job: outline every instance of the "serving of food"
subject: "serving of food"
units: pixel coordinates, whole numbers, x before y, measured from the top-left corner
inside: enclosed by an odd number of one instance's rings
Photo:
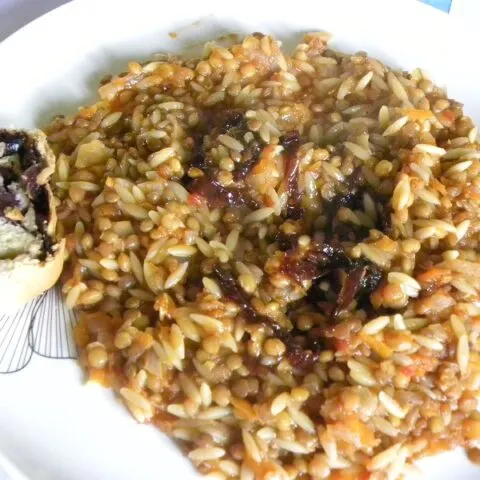
[[[67,304],[80,313],[75,337],[88,379],[115,390],[137,421],[154,424],[175,439],[200,472],[213,479],[400,479],[415,474],[414,460],[461,446],[478,462],[480,434],[480,345],[479,184],[480,154],[474,122],[420,68],[410,73],[394,70],[362,52],[351,55],[329,49],[326,33],[308,33],[289,56],[273,37],[254,32],[227,49],[214,42],[206,44],[203,58],[194,60],[169,55],[146,63],[131,62],[126,73],[106,77],[99,89],[99,100],[72,117],[58,116],[44,130],[57,162],[51,183],[56,199],[58,221],[56,237],[39,226],[9,258],[28,254],[44,262],[54,252],[47,238],[67,247],[62,286]],[[30,205],[43,224],[33,196],[20,212],[17,203],[6,201],[5,218],[26,223]],[[30,139],[23,133],[4,143],[2,157],[16,155]],[[3,188],[11,192],[11,169],[3,174]],[[50,173],[37,175],[35,185],[45,185]],[[17,173],[26,189],[30,193],[29,175]],[[20,173],[31,168],[20,156]]]
[[[48,182],[55,169],[55,158],[48,145],[45,135],[39,130],[29,132],[20,130],[0,129],[0,297],[3,305],[13,309],[34,298],[55,284],[61,273],[64,257],[64,241],[57,243],[55,239],[56,215],[52,192]]]

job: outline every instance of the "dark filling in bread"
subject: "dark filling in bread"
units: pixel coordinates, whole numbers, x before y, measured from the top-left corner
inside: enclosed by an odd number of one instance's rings
[[[313,240],[308,250],[300,249],[297,241],[300,233],[290,235],[283,232],[281,227],[276,239],[278,247],[285,253],[281,271],[300,284],[310,283],[303,303],[324,315],[328,322],[329,328],[314,328],[306,332],[296,328],[295,314],[291,311],[288,316],[294,327],[289,331],[256,312],[251,303],[252,298],[238,284],[231,268],[224,265],[215,265],[213,274],[224,294],[238,305],[248,322],[262,325],[283,341],[287,348],[287,357],[296,368],[306,368],[316,361],[329,338],[337,335],[333,329],[343,320],[339,317],[355,302],[363,308],[369,309],[369,296],[377,288],[383,277],[383,271],[367,259],[354,259],[349,256],[343,245],[358,243],[368,237],[370,229],[340,222],[337,213],[341,207],[353,209],[363,208],[364,197],[368,195],[379,211],[376,229],[387,234],[389,230],[388,198],[383,197],[368,187],[359,167],[352,172],[342,190],[330,201],[324,200],[325,227],[318,232],[304,224],[305,212],[301,204],[301,194],[298,188],[300,134],[295,129],[279,138],[286,156],[285,187],[287,195],[287,207],[284,213],[284,224],[297,224],[301,233],[309,234]],[[218,167],[207,153],[212,140],[225,133],[234,138],[241,140],[246,132],[246,120],[242,111],[233,109],[225,111],[203,111],[200,124],[193,136],[193,159],[188,172],[181,181],[191,194],[190,201],[208,204],[210,208],[229,207],[257,209],[262,205],[254,195],[245,180],[259,160],[264,145],[261,139],[254,137],[241,154],[241,158],[232,173],[233,183],[223,187],[217,179]],[[327,283],[335,294],[335,298],[328,298],[321,283]]]
[[[27,229],[21,216],[26,214],[29,205],[33,206],[35,217],[35,223],[38,233],[41,237],[43,248],[39,257],[42,261],[47,255],[52,253],[53,242],[46,230],[50,216],[48,194],[46,187],[37,183],[37,176],[45,166],[45,162],[40,153],[34,140],[23,132],[12,132],[0,129],[0,217],[3,221]],[[16,163],[8,161],[15,156]],[[25,198],[29,198],[26,206]]]

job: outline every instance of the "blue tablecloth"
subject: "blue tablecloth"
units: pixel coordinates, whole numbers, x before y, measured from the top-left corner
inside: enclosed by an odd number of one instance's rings
[[[453,2],[453,0],[419,0],[422,2],[426,4],[430,5],[443,11],[448,13],[449,12]]]

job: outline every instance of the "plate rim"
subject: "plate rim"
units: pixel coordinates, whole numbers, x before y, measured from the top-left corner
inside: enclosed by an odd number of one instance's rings
[[[83,9],[84,5],[88,5],[89,0],[74,0],[59,6],[43,14],[25,25],[11,34],[0,42],[0,58],[4,51],[15,47],[15,44],[22,41],[22,37],[30,35],[31,31],[43,24],[46,20],[50,21],[56,17],[60,17],[64,16],[64,18],[74,16],[77,9]],[[408,8],[415,10],[427,12],[428,8],[428,15],[438,16],[442,16],[443,20],[453,22],[452,18],[442,12],[436,10],[415,0],[411,0]],[[20,479],[29,479],[22,472],[20,468],[0,450],[0,464],[4,464]],[[222,3],[216,0],[204,0],[208,9],[210,5],[214,5]],[[378,4],[379,0],[369,0],[366,6]],[[391,6],[399,7],[398,2],[390,2]],[[114,0],[101,0],[105,2],[115,3]],[[344,4],[346,0],[341,0]]]

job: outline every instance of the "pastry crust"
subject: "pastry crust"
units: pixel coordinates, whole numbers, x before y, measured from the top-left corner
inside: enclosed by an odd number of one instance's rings
[[[36,297],[53,286],[57,281],[62,271],[64,261],[65,249],[65,241],[63,240],[53,247],[55,251],[43,261],[36,259],[4,260],[0,261],[2,270],[0,273],[0,305],[2,305],[2,311],[5,307],[9,310],[15,309]],[[10,263],[6,269],[6,262]]]
[[[27,253],[18,256],[14,258],[0,259],[0,306],[9,310],[20,306],[39,295],[54,285],[60,276],[63,266],[65,254],[65,240],[57,241],[55,234],[57,219],[53,194],[48,181],[54,172],[55,164],[55,157],[48,144],[45,134],[39,130],[28,131],[21,129],[2,129],[0,131],[12,135],[24,136],[28,139],[29,145],[34,147],[39,154],[42,167],[36,177],[36,184],[44,187],[47,193],[48,203],[48,217],[47,222],[43,230],[42,235],[47,238],[40,258],[35,258]]]

